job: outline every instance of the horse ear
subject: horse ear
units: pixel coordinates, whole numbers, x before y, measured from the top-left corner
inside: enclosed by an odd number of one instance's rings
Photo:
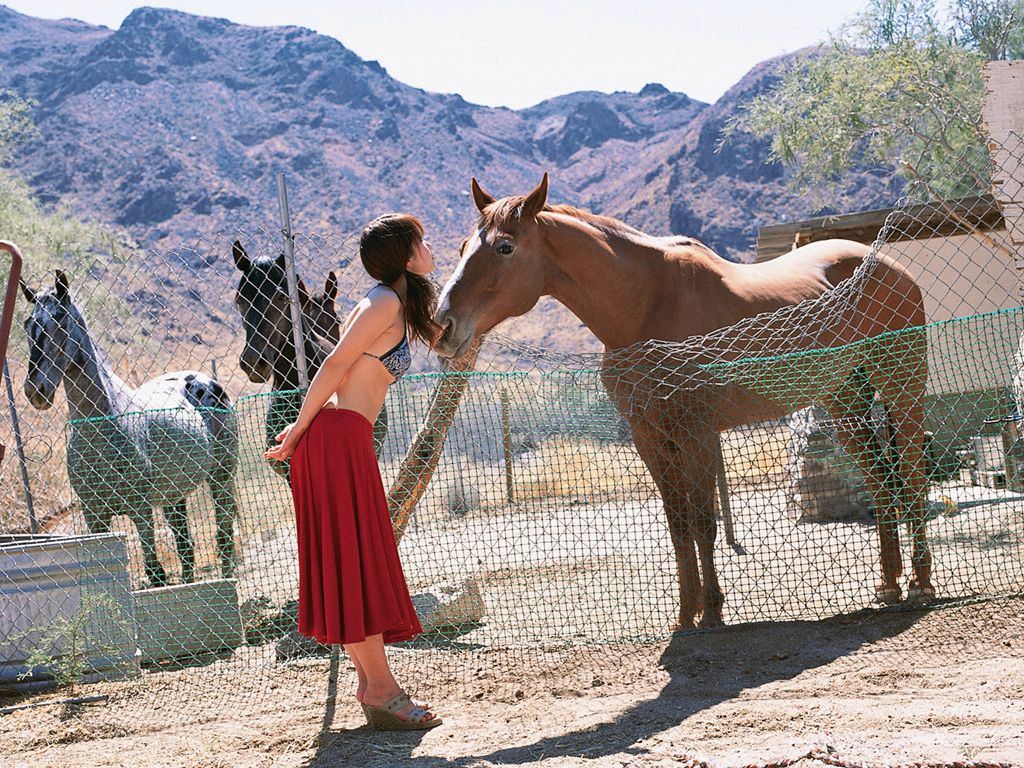
[[[251,263],[244,248],[240,242],[237,240],[233,242],[232,251],[233,259],[236,266],[241,272],[246,273],[250,269]]]
[[[69,295],[69,280],[67,276],[63,271],[58,269],[56,272],[55,285],[57,298],[62,301],[66,300]]]
[[[495,198],[484,191],[475,178],[471,177],[471,188],[474,201],[479,211],[483,213],[486,207],[495,202]]]
[[[332,270],[329,274],[326,280],[324,292],[327,297],[332,301],[336,299],[338,291],[338,282],[336,273]]]
[[[521,219],[532,219],[545,208],[548,190],[548,174],[545,172],[541,181],[538,185],[525,199],[521,205]]]
[[[302,278],[299,278],[297,284],[298,292],[300,300],[300,304],[307,304],[310,300],[310,295],[306,287]]]
[[[36,292],[27,285],[23,280],[19,279],[19,284],[22,292],[28,302],[32,304],[36,303]]]

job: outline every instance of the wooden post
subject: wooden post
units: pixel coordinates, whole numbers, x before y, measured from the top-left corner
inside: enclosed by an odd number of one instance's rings
[[[993,166],[992,193],[1002,213],[1010,241],[1016,254],[1016,264],[1019,279],[1024,266],[1024,61],[991,61],[983,67],[986,94],[983,110],[983,118],[989,140],[989,151]]]
[[[481,341],[479,336],[467,353],[460,358],[443,363],[447,374],[442,377],[433,395],[424,424],[413,441],[396,479],[388,493],[388,503],[396,539],[400,541],[411,518],[415,506],[427,488],[439,461],[448,432],[469,381],[469,374],[474,369]]]
[[[502,433],[507,499],[510,504],[515,502],[514,491],[513,459],[511,429],[510,404],[507,389],[503,386],[501,390],[502,422]]]
[[[989,152],[993,166],[992,193],[1002,213],[1015,260],[1018,282],[1018,295],[1024,301],[1024,192],[1024,61],[989,61],[982,70],[987,92],[983,108],[983,117],[989,141]],[[1024,482],[1012,448],[1021,431],[1020,423],[1015,420],[1016,413],[1003,414],[1001,427],[1006,484],[1007,488],[1017,490],[1024,488]],[[1014,371],[1015,377],[1024,375],[1021,371]],[[1016,403],[1017,412],[1021,409],[1021,403]],[[1017,343],[1024,344],[1024,337]]]

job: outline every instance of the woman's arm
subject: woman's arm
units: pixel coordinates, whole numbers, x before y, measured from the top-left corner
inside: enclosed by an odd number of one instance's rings
[[[291,454],[299,438],[325,403],[337,389],[353,364],[390,325],[400,304],[396,296],[390,295],[380,295],[372,300],[361,302],[354,311],[344,330],[338,343],[326,359],[310,383],[295,422],[289,425],[277,437],[279,444],[265,452],[268,458],[286,460]]]

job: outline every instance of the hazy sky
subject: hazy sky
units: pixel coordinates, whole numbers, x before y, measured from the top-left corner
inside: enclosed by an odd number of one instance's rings
[[[591,0],[571,2],[549,0],[368,0],[359,3],[339,0],[168,0],[152,4],[252,25],[301,25],[337,39],[365,59],[376,59],[399,81],[431,91],[457,93],[473,103],[521,108],[553,96],[580,90],[635,91],[652,81],[711,103],[760,61],[816,43],[868,4],[864,0]],[[71,17],[114,28],[143,0],[0,0],[16,11],[45,18]]]

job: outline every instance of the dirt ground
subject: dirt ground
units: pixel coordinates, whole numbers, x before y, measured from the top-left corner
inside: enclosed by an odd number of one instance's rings
[[[109,693],[109,702],[69,712],[56,705],[22,710],[0,717],[0,766],[84,766],[457,766],[678,766],[702,761],[715,766],[780,765],[1024,764],[1024,599],[1004,599],[918,611],[866,611],[829,620],[738,626],[714,632],[678,635],[652,645],[462,653],[421,650],[395,651],[395,666],[410,689],[436,703],[445,724],[424,734],[391,734],[370,732],[349,694],[354,673],[342,659],[335,686],[330,681],[330,660],[316,657],[274,665],[272,645],[207,665],[146,676],[139,682],[96,684],[82,693]]]

